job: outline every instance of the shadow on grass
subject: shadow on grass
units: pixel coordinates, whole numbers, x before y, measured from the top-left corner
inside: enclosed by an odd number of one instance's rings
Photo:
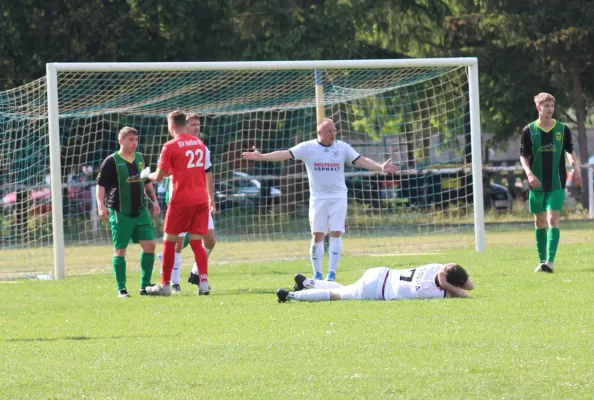
[[[236,295],[257,294],[266,294],[271,295],[276,293],[277,288],[273,288],[275,289],[244,289],[224,290],[218,291],[217,290],[216,295]]]
[[[134,335],[130,336],[89,336],[71,336],[67,337],[47,338],[12,338],[1,340],[4,342],[41,342],[64,341],[83,341],[92,340],[115,339],[135,339],[144,338],[167,337],[174,337],[177,335]]]

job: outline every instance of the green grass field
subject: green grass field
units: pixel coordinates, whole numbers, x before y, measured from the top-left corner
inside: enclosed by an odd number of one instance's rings
[[[536,259],[529,230],[489,233],[489,249],[482,255],[469,250],[438,254],[373,257],[344,257],[339,272],[339,282],[352,283],[368,268],[381,265],[404,268],[424,263],[456,261],[468,269],[476,286],[469,299],[388,302],[276,303],[275,289],[290,286],[295,271],[310,272],[308,260],[215,264],[211,269],[212,296],[198,297],[188,284],[182,285],[183,294],[166,298],[148,298],[137,295],[139,273],[131,273],[129,285],[133,298],[117,299],[114,280],[110,274],[70,277],[63,281],[16,280],[0,282],[0,360],[0,398],[19,399],[121,398],[126,399],[170,398],[299,398],[496,399],[592,399],[594,391],[594,321],[591,304],[594,287],[594,228],[563,229],[555,274],[534,274]]]

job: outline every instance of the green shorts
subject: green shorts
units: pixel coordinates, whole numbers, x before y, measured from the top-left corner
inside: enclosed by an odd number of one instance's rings
[[[110,209],[110,215],[109,220],[112,234],[113,244],[115,249],[122,249],[127,248],[131,239],[135,243],[147,240],[155,240],[154,229],[149,215],[146,209],[141,212],[139,216],[135,217],[131,217]]]
[[[540,214],[548,210],[561,211],[563,207],[565,199],[566,193],[564,189],[547,192],[543,191],[529,191],[529,209],[530,213],[535,214]]]

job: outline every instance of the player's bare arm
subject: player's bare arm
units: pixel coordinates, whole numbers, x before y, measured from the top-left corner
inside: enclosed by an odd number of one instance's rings
[[[520,161],[523,168],[527,176],[528,180],[529,183],[532,188],[537,188],[541,186],[541,182],[539,180],[534,174],[530,166],[530,158],[526,156],[520,156]]]
[[[214,178],[212,172],[209,172],[205,174],[206,177],[207,191],[209,199],[209,209],[211,214],[215,214],[216,212],[215,192],[214,185]]]
[[[470,291],[474,289],[474,285],[470,278],[468,278],[466,282],[460,287],[465,290]]]
[[[460,287],[455,286],[449,283],[446,278],[445,272],[441,271],[437,276],[440,287],[446,291],[446,297],[452,297],[467,298],[468,296],[465,290]]]
[[[102,185],[97,185],[96,188],[96,197],[98,209],[98,214],[101,220],[106,221],[109,219],[109,214],[110,216],[109,209],[106,207],[105,202],[105,187],[101,186]]]
[[[242,157],[247,160],[260,161],[282,161],[287,160],[292,158],[291,152],[288,150],[284,150],[276,151],[269,153],[263,154],[258,150],[256,146],[253,146],[253,152],[243,152]]]
[[[573,180],[574,184],[578,187],[582,185],[583,181],[577,158],[577,156],[575,152],[570,152],[572,153],[568,153],[568,157],[573,169]]]
[[[362,156],[355,161],[355,165],[368,170],[373,171],[380,171],[388,173],[394,173],[400,170],[399,167],[391,163],[391,158],[387,160],[382,164],[380,164],[366,157]]]
[[[151,201],[153,205],[153,215],[157,217],[160,213],[160,208],[156,194],[153,186],[151,182],[147,183],[146,182],[144,189],[147,196]]]

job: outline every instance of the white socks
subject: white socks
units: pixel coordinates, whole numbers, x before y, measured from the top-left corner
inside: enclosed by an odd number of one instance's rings
[[[313,302],[318,301],[330,301],[330,290],[324,289],[312,289],[308,290],[294,292],[289,292],[288,297],[295,300],[300,301],[309,301]]]
[[[192,273],[196,275],[199,275],[197,264],[194,262],[192,269]],[[208,248],[203,246],[207,255],[207,257],[209,257],[213,249],[214,248]]]
[[[175,253],[174,266],[172,272],[171,279],[171,283],[179,285],[180,284],[181,266],[182,264],[181,253]]]
[[[313,286],[306,286],[304,281],[304,286],[309,287],[313,287],[313,289],[334,289],[341,288],[344,286],[336,282],[320,280],[311,280],[313,284]]]
[[[342,249],[342,237],[329,237],[329,272],[336,272],[341,255]]]
[[[323,242],[315,242],[312,240],[310,251],[310,256],[314,273],[314,274],[318,273],[322,274],[322,263],[324,252],[324,246]]]

